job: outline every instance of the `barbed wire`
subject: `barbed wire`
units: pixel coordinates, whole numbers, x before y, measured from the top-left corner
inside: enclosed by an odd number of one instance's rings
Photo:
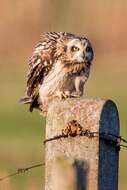
[[[127,145],[121,144],[122,141],[123,143],[127,144],[127,140],[120,136],[115,135],[110,133],[104,132],[96,132],[84,131],[86,132],[82,132],[79,136],[85,136],[89,138],[98,137],[98,135],[100,139],[105,141],[107,143],[111,145],[117,146],[115,147],[118,148],[118,151],[120,147],[122,147],[127,148]],[[60,135],[58,135],[47,139],[43,142],[44,144],[44,145],[48,142],[64,138],[68,138],[68,135],[62,134]],[[74,135],[73,137],[75,137]],[[70,136],[71,138],[71,135]]]
[[[78,122],[77,120],[72,120],[68,122],[64,129],[62,129],[62,133],[59,135],[57,135],[53,137],[49,138],[44,141],[44,145],[48,142],[61,139],[62,138],[68,138],[69,136],[72,137],[80,136],[84,136],[89,138],[98,137],[106,143],[116,147],[118,151],[119,149],[120,151],[120,147],[127,148],[127,140],[121,136],[114,134],[111,133],[107,131],[105,132],[92,131],[84,129]],[[125,144],[122,144],[123,143]]]
[[[0,181],[2,181],[8,178],[10,178],[17,175],[24,173],[34,168],[40,167],[45,165],[45,163],[41,163],[39,164],[33,165],[29,167],[24,168],[20,168],[16,170],[16,172],[10,174],[0,178]]]
[[[127,148],[127,140],[121,136],[117,135],[107,132],[90,131],[83,128],[76,120],[71,120],[67,125],[65,129],[63,129],[61,134],[47,139],[43,141],[44,145],[48,142],[58,140],[63,138],[74,137],[78,136],[85,137],[83,136],[90,138],[98,137],[105,142],[105,143],[115,147],[119,152],[120,148],[120,147]],[[45,163],[41,163],[39,164],[33,165],[29,167],[24,168],[20,168],[16,170],[17,171],[1,178],[0,177],[0,181],[2,181],[8,178],[10,178],[17,175],[24,173],[34,168],[40,167],[45,165]],[[123,143],[125,144],[122,144]]]

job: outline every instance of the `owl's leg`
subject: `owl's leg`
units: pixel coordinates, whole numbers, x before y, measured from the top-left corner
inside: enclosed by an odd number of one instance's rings
[[[85,80],[86,80],[84,76],[77,76],[75,79],[74,83],[75,89],[76,90],[71,93],[71,97],[75,97],[78,98],[82,96],[83,94]]]

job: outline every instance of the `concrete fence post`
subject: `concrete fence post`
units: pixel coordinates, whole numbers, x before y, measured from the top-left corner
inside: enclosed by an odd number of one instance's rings
[[[106,143],[97,136],[93,138],[89,138],[84,136],[78,136],[72,137],[63,138],[47,142],[45,146],[45,190],[110,190],[118,190],[118,165],[119,153],[116,147],[110,145]],[[78,99],[69,99],[62,101],[58,100],[54,100],[51,104],[48,111],[47,121],[46,128],[46,139],[59,135],[61,135],[62,130],[66,125],[69,121],[74,120],[78,121],[83,128],[88,130],[92,132],[100,132],[111,133],[115,135],[119,135],[119,119],[117,109],[115,104],[110,100],[92,99],[80,98]],[[76,169],[76,173],[74,173],[74,169]]]

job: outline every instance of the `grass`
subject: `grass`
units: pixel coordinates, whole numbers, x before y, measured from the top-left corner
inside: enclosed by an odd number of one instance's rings
[[[39,115],[37,112],[32,113],[32,114],[28,112],[28,108],[19,104],[19,99],[24,93],[24,85],[23,81],[25,74],[25,69],[23,64],[21,68],[19,65],[8,66],[8,69],[2,65],[1,69],[0,78],[1,91],[0,96],[1,96],[0,123],[0,176],[11,173],[15,172],[18,168],[27,167],[42,162],[44,156],[43,151],[43,147],[42,143],[44,138],[44,131],[45,121]],[[42,179],[44,179],[44,169],[41,167],[32,170],[29,172],[19,176],[13,177],[9,183],[11,185],[7,185],[5,181],[4,187],[0,186],[0,189],[8,190],[9,186],[14,190],[19,189],[25,190],[28,189],[28,186],[35,187],[35,189],[40,189],[42,185]],[[29,184],[33,184],[32,186]]]
[[[0,138],[0,171],[4,172],[4,171],[8,173],[15,172],[17,168],[27,167],[34,164],[43,162],[42,161],[44,156],[43,151],[43,147],[42,143],[44,138],[44,121],[36,114],[32,114],[32,116],[23,109],[21,107],[22,113],[18,112],[15,111],[18,109],[14,108],[13,112],[4,112],[0,113],[1,117]],[[27,173],[23,175],[12,178],[11,182],[13,186],[13,189],[27,189],[26,187],[28,182],[33,180],[35,184],[37,184],[41,186],[42,182],[42,178],[44,175],[42,171],[45,171],[41,168],[36,168]]]

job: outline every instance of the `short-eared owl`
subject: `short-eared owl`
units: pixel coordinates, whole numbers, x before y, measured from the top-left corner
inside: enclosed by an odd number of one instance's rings
[[[33,108],[37,108],[44,112],[46,111],[50,102],[53,98],[58,97],[61,99],[64,99],[68,97],[79,97],[83,95],[83,87],[89,76],[90,69],[93,58],[93,50],[91,44],[87,38],[64,32],[46,32],[41,35],[40,41],[35,47],[31,58],[29,62],[29,72],[27,78],[27,83],[26,96],[21,99],[21,103],[30,104],[30,112]]]

